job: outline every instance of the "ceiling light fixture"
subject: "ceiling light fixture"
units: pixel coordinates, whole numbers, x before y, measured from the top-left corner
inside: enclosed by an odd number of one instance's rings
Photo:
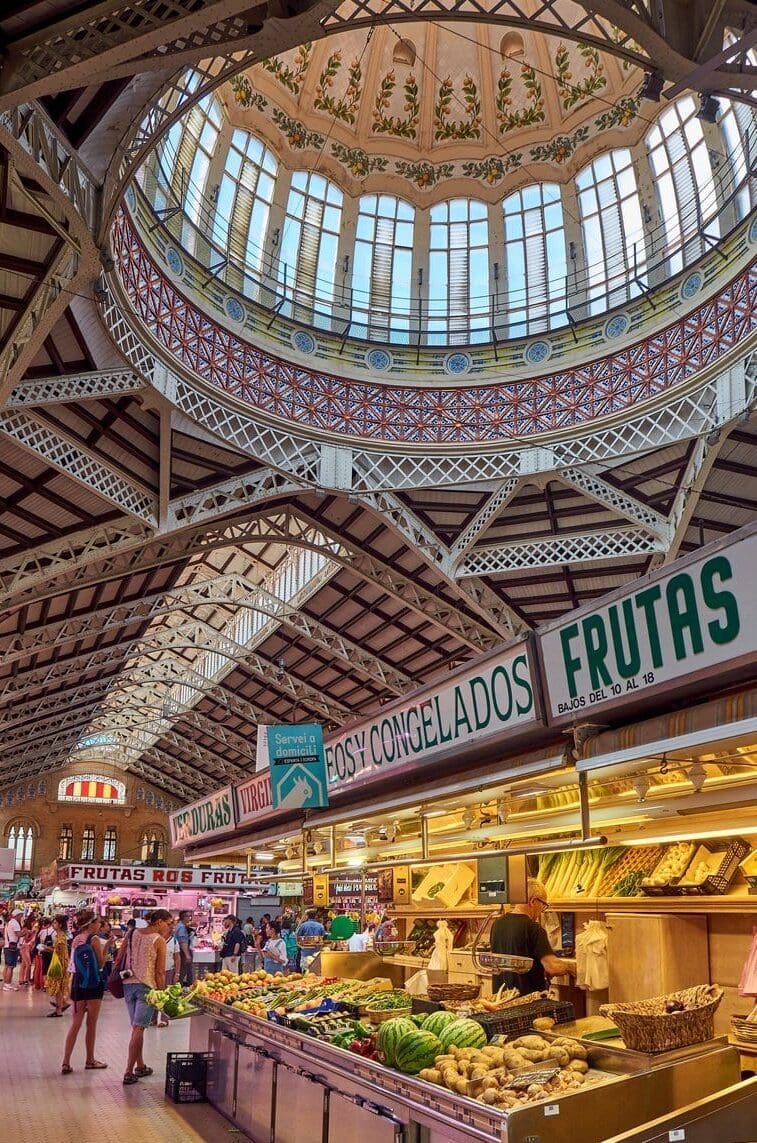
[[[659,102],[665,80],[663,75],[658,70],[645,74],[645,75],[638,93],[640,98],[648,101]]]
[[[698,119],[711,124],[716,124],[721,108],[720,103],[715,97],[708,93],[702,93],[700,96],[700,107],[696,115]]]
[[[257,861],[271,861],[274,859],[274,855],[273,851],[268,851],[262,850],[254,853],[254,859]]]
[[[695,793],[700,793],[704,786],[707,776],[706,770],[701,761],[696,761],[689,770],[688,776]]]

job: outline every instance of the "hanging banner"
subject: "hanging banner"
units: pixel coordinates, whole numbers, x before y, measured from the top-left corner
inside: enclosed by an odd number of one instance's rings
[[[757,660],[757,593],[754,586],[757,563],[757,530],[751,527],[693,556],[682,559],[634,583],[631,588],[614,593],[603,606],[585,608],[544,630],[539,639],[550,723],[573,722],[595,712],[622,707],[663,689],[666,694],[694,683],[720,684]]]
[[[169,815],[172,848],[182,847],[233,830],[235,825],[233,801],[231,787],[227,786],[210,795]]]
[[[274,808],[288,810],[324,807],[328,805],[328,793],[322,727],[318,724],[295,724],[268,727],[267,737],[272,799]]]
[[[241,889],[259,881],[261,875],[255,871],[249,876],[245,870],[235,869],[168,868],[140,866],[111,866],[92,863],[67,865],[59,868],[57,883],[62,886],[74,883],[81,885],[97,885],[178,890],[193,889]]]
[[[272,798],[270,770],[266,769],[239,785],[234,787],[234,795],[237,826],[242,826],[255,824],[276,813]]]

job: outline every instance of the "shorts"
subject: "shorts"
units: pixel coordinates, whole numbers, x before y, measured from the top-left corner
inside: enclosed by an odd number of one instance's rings
[[[131,1027],[146,1028],[150,1026],[157,1012],[155,1008],[146,1002],[145,997],[152,989],[143,983],[132,983],[127,980],[124,984],[124,997],[129,1015]]]
[[[71,982],[71,1000],[75,1002],[95,1001],[102,1001],[104,994],[104,984],[88,988],[81,987],[77,982],[76,975],[72,973]]]
[[[19,957],[19,951],[17,947],[5,947],[3,951],[4,961],[7,968],[15,968],[18,963]]]

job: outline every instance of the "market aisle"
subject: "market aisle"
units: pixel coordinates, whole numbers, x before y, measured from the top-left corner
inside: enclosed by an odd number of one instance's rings
[[[226,1143],[244,1138],[207,1104],[177,1106],[164,1099],[165,1053],[188,1049],[189,1020],[179,1021],[165,1030],[149,1029],[145,1038],[145,1059],[155,1074],[130,1088],[121,1084],[129,1028],[124,1003],[105,996],[98,1025],[97,1056],[109,1065],[107,1070],[85,1071],[83,1028],[73,1058],[74,1073],[66,1077],[59,1074],[62,1049],[72,1009],[59,1019],[45,1019],[49,1006],[46,994],[25,990],[14,993],[0,992],[0,1043],[2,1047],[2,1097],[4,1138],[19,1143],[38,1143],[42,1138],[61,1143],[153,1143],[169,1139],[173,1143]]]

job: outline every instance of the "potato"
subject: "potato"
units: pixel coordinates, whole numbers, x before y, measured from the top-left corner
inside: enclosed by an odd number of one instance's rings
[[[547,1058],[551,1059],[560,1064],[561,1067],[566,1067],[569,1063],[571,1058],[567,1049],[557,1045],[552,1045],[548,1050]]]
[[[575,1042],[566,1047],[571,1058],[575,1060],[584,1061],[588,1060],[588,1052],[584,1046]]]
[[[470,1079],[473,1081],[479,1081],[484,1079],[488,1074],[488,1069],[480,1066],[474,1066],[470,1074]]]
[[[478,1098],[482,1102],[491,1106],[496,1104],[499,1100],[499,1091],[495,1088],[485,1088]]]
[[[588,1062],[584,1059],[574,1058],[567,1065],[567,1070],[574,1073],[586,1074],[589,1070]]]
[[[465,1079],[458,1079],[454,1089],[461,1095],[468,1095],[468,1081]]]
[[[533,1021],[533,1025],[534,1029],[541,1031],[549,1030],[555,1026],[555,1020],[550,1017],[539,1017]]]

